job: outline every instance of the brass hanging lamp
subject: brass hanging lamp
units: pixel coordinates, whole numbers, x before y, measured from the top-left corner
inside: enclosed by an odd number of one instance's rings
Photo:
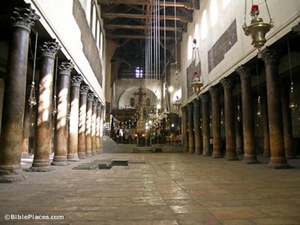
[[[181,101],[180,101],[178,96],[176,96],[176,99],[173,104],[176,111],[178,112],[181,106]]]
[[[198,61],[199,59],[198,65],[193,73],[193,77],[190,82],[190,86],[191,86],[194,93],[198,97],[201,91],[201,89],[203,85],[202,78],[201,80],[201,75],[199,74],[201,69],[199,69],[200,63],[200,57],[199,50],[197,46],[197,42],[195,38],[193,41],[194,47],[193,45],[193,49],[195,57],[195,62],[196,60],[196,56],[198,56]]]
[[[253,0],[251,9],[250,14],[252,18],[251,22],[249,26],[246,23],[246,22],[247,0],[245,2],[245,12],[243,29],[245,33],[246,36],[251,36],[252,40],[252,44],[258,51],[258,58],[261,58],[261,48],[265,45],[266,41],[266,40],[265,36],[267,32],[269,32],[271,28],[273,28],[274,24],[272,20],[267,2],[267,0],[265,0],[265,4],[267,9],[270,21],[269,23],[264,23],[262,18],[259,18],[259,9],[258,5],[253,4]]]
[[[37,104],[35,93],[35,73],[36,61],[37,47],[38,37],[38,33],[36,33],[35,38],[35,46],[34,50],[33,61],[32,82],[31,86],[30,93],[28,101],[31,108]]]

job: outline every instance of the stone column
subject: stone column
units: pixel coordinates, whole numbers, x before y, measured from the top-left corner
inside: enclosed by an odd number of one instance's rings
[[[209,105],[209,97],[207,93],[204,93],[200,95],[200,97],[202,102],[201,107],[202,105],[202,126],[203,144],[203,156],[209,156],[211,155],[210,150],[210,126]]]
[[[92,110],[94,97],[94,93],[93,92],[89,92],[87,96],[87,104],[86,121],[86,156],[92,156],[92,139],[91,135],[92,131]]]
[[[235,131],[236,137],[236,153],[238,154],[242,154],[243,152],[243,137],[242,133],[243,133],[242,125],[241,121],[240,121],[236,119],[235,122],[235,129],[236,133]]]
[[[236,160],[238,159],[236,155],[236,148],[235,127],[235,117],[233,101],[233,97],[232,90],[234,86],[233,81],[231,78],[223,78],[221,81],[222,84],[224,89],[224,103],[225,123],[225,127],[226,147],[226,160]]]
[[[289,89],[287,85],[285,84],[282,85],[281,94],[282,108],[283,122],[284,142],[285,156],[288,160],[289,159],[297,158],[293,150],[293,135],[292,124],[291,111],[289,105]]]
[[[32,165],[29,171],[36,171],[45,172],[54,169],[50,167],[50,163],[49,156],[51,152],[52,134],[52,105],[53,87],[54,65],[55,57],[60,48],[59,44],[54,41],[48,41],[50,42],[45,42],[41,48],[42,53],[41,58],[39,78],[39,90],[38,105],[37,103],[38,110],[36,126],[35,144],[34,153],[34,157]]]
[[[102,150],[101,147],[101,135],[100,137],[101,133],[101,113],[102,115],[101,109],[102,105],[100,101],[98,101],[97,106],[97,110],[96,127],[96,150],[98,154],[100,154]]]
[[[183,144],[183,148],[184,152],[188,152],[189,145],[188,144],[188,126],[187,128],[188,121],[187,110],[187,106],[185,106],[181,108],[182,112],[182,130]]]
[[[212,105],[212,129],[213,135],[212,133],[213,141],[213,150],[212,157],[215,158],[221,158],[223,157],[222,148],[221,150],[222,145],[221,140],[221,114],[220,103],[219,99],[220,89],[218,86],[214,86],[209,89],[210,95],[211,93]]]
[[[79,106],[80,104],[79,113],[79,128],[78,147],[78,155],[79,159],[84,159],[86,156],[86,151],[87,153],[86,146],[86,121],[87,103],[87,94],[89,90],[89,86],[87,85],[82,85],[80,88],[80,101]]]
[[[34,107],[32,107],[28,104],[25,104],[24,120],[23,127],[23,135],[22,154],[22,159],[23,157],[25,158],[29,156],[29,142],[31,123],[31,116],[33,112]],[[26,99],[29,99],[31,88],[31,84],[28,84],[26,90]]]
[[[28,58],[29,35],[34,22],[40,18],[31,8],[15,8],[11,17],[13,21],[12,28],[12,36],[11,36],[9,53],[7,61],[7,71],[4,92],[2,118],[2,128],[0,140],[0,182],[11,182],[23,180],[25,177],[22,172],[20,163],[22,151],[23,133],[23,124],[25,104],[26,86],[27,63]]]
[[[92,117],[91,132],[92,148],[92,155],[96,155],[97,154],[96,139],[96,128],[97,118],[97,114],[98,98],[96,97],[95,96],[93,101],[92,108]]]
[[[52,165],[57,165],[61,166],[68,165],[67,159],[68,145],[68,103],[70,84],[70,75],[71,71],[74,66],[72,62],[67,61],[62,63],[59,67],[58,77],[57,92],[58,94],[57,105],[56,124],[55,134],[54,149],[54,156],[53,160]]]
[[[194,112],[193,110],[194,120],[194,137],[195,151],[194,153],[199,155],[200,153],[201,155],[201,144],[202,140],[200,126],[200,100],[198,99],[194,99],[193,102],[193,106]]]
[[[264,91],[261,95],[261,116],[262,122],[263,140],[263,155],[267,157],[270,157],[271,154],[270,149],[270,144],[269,127],[268,115],[267,102],[267,97],[265,92]]]
[[[83,79],[82,79],[81,75],[73,75],[71,79],[70,101],[70,120],[69,127],[68,148],[68,152],[67,157],[68,161],[77,161],[79,160],[78,155],[78,147],[79,141],[78,143],[79,135],[79,130],[78,132],[79,124],[79,107],[80,89],[80,85]]]
[[[262,57],[264,61],[265,65],[266,75],[267,97],[268,111],[269,124],[270,142],[270,148],[271,154],[270,161],[267,167],[274,168],[291,168],[287,163],[285,156],[284,145],[283,123],[282,116],[282,110],[280,85],[280,78],[278,74],[279,55],[276,51],[271,49],[265,48],[262,52]]]
[[[194,131],[194,122],[193,109],[193,105],[194,104],[191,103],[187,104],[188,114],[188,145],[188,153],[194,153],[195,149]]]
[[[236,69],[236,70],[239,74],[241,81],[242,106],[242,113],[243,117],[242,118],[243,126],[244,148],[244,153],[243,162],[247,163],[248,164],[252,164],[259,163],[256,156],[255,143],[255,131],[254,127],[253,106],[252,92],[251,83],[251,72],[249,67],[241,66]]]

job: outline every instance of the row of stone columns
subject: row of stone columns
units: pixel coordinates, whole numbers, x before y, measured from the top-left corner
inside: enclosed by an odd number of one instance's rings
[[[212,155],[213,158],[219,158],[224,157],[221,147],[221,118],[220,95],[221,90],[220,86],[222,86],[224,91],[224,101],[225,131],[226,149],[225,156],[226,160],[237,160],[237,153],[236,130],[239,130],[235,121],[233,91],[234,83],[231,77],[221,79],[220,83],[210,88],[208,92],[202,93],[200,96],[201,101],[197,99],[182,108],[182,117],[183,141],[184,149],[190,153],[201,154],[205,156]],[[290,110],[288,104],[288,90],[281,90],[280,79],[278,74],[279,56],[276,50],[266,48],[262,53],[262,57],[265,65],[266,85],[266,94],[262,99],[262,117],[264,149],[264,156],[271,156],[267,167],[276,168],[291,168],[288,164],[286,159],[291,158],[295,156],[292,149],[292,128]],[[243,152],[243,162],[250,164],[259,163],[256,155],[253,102],[252,96],[251,79],[252,72],[248,66],[240,66],[236,70],[240,77],[241,83],[242,122]],[[212,134],[213,148],[210,153],[210,124],[212,127]],[[211,125],[210,123],[209,94],[211,97]],[[202,141],[202,147],[199,151],[199,145]],[[199,124],[202,119],[202,125]],[[201,103],[201,111],[199,108]]]
[[[29,36],[33,23],[40,18],[31,7],[23,9],[16,9],[13,14],[13,28],[7,64],[7,72],[5,82],[2,118],[2,130],[0,140],[0,182],[10,182],[25,179],[21,169],[21,155],[28,150],[28,142],[29,132],[24,130],[29,128],[31,117],[35,118],[34,147],[34,158],[30,171],[48,171],[53,169],[49,165],[67,165],[69,161],[75,161],[101,152],[102,144],[101,133],[101,124],[103,117],[103,107],[99,99],[91,91],[89,86],[84,83],[81,75],[70,75],[74,66],[71,61],[64,61],[58,67],[56,91],[58,93],[53,93],[54,81],[54,72],[56,55],[61,48],[55,40],[43,43],[41,47],[41,55],[39,73],[37,105],[36,112],[34,107],[27,111],[25,106],[26,86],[26,80],[28,57]],[[54,117],[53,115],[53,96],[57,94],[57,109]],[[54,157],[51,163],[49,158],[52,149],[54,145]]]

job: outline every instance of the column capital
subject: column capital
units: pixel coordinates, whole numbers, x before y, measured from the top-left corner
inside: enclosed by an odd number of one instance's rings
[[[242,66],[244,65],[237,67],[235,71],[238,73],[241,79],[247,79],[251,77],[251,72],[250,67],[246,66]]]
[[[210,94],[212,97],[216,97],[220,94],[220,90],[219,86],[212,86],[214,87],[210,87],[209,90]]]
[[[292,27],[292,31],[296,33],[298,34],[296,35],[300,35],[300,24],[299,22],[296,26]]]
[[[273,64],[278,64],[279,60],[279,52],[277,50],[268,48],[264,48],[266,49],[262,50],[262,58],[264,61],[266,65]]]
[[[200,94],[201,101],[204,102],[208,102],[209,101],[209,97],[207,93],[202,93],[204,94]]]
[[[81,87],[80,86],[80,85],[83,79],[81,75],[79,74],[77,75],[73,75],[71,78],[71,86]]]
[[[56,43],[54,39],[53,41],[49,41],[45,42],[44,43],[41,47],[42,56],[45,57],[49,57],[54,59],[55,56],[60,49],[61,47],[57,41]]]
[[[70,61],[64,61],[64,63],[63,61],[59,67],[59,73],[62,74],[70,75],[72,68],[73,70],[74,64]]]
[[[226,78],[221,79],[221,81],[220,81],[222,85],[225,90],[232,89],[234,86],[233,79],[229,77],[224,77]]]
[[[97,107],[99,111],[100,110],[102,109],[102,105],[101,101],[98,101]]]
[[[94,96],[93,103],[93,105],[97,106],[98,104],[98,97]]]
[[[12,13],[11,18],[13,21],[13,25],[11,26],[22,27],[26,29],[30,32],[32,26],[34,25],[35,21],[40,19],[40,16],[36,14],[34,8],[33,10],[29,4],[29,7],[27,8],[18,8],[16,7]]]
[[[81,85],[80,90],[81,94],[85,94],[86,95],[90,89],[88,85]]]
[[[94,95],[96,95],[92,92],[89,92],[87,93],[88,101],[94,101]]]

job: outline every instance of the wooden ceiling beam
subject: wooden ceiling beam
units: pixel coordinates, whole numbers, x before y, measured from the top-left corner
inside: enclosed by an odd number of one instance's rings
[[[139,25],[127,25],[111,24],[106,24],[105,26],[104,24],[104,29],[107,30],[125,29],[138,30],[144,30],[145,28],[145,26]],[[177,27],[175,30],[175,27],[160,27],[160,30],[172,31],[176,32],[181,33],[185,32],[184,29]],[[147,29],[147,31],[151,29],[152,28],[148,26]]]
[[[118,35],[110,34],[106,34],[106,38],[111,39],[150,39],[154,38],[153,36],[145,35],[130,35],[122,34]],[[163,38],[165,37],[161,36],[161,39],[169,40],[173,40],[176,38],[174,37],[169,37]]]

